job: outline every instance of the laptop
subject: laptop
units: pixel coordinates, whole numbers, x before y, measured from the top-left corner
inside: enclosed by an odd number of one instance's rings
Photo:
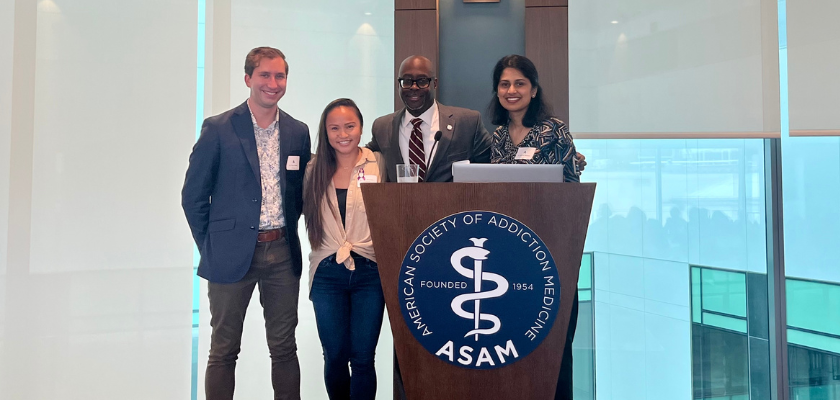
[[[453,182],[468,182],[472,183],[491,182],[537,182],[560,183],[564,182],[563,165],[557,164],[484,164],[462,163],[452,163]]]

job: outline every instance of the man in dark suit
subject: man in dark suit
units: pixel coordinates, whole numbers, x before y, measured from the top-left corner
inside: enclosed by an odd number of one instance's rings
[[[234,109],[206,119],[191,155],[182,194],[182,206],[201,256],[197,275],[208,280],[212,335],[205,382],[206,399],[233,399],[235,365],[239,350],[245,313],[255,286],[259,287],[272,366],[271,373],[275,399],[300,399],[300,370],[296,352],[295,331],[298,321],[297,308],[302,262],[297,225],[302,208],[302,186],[304,169],[312,154],[308,127],[279,109],[277,103],[285,92],[288,65],[282,52],[274,48],[260,47],[252,50],[246,58],[244,79],[251,92],[249,98]]]
[[[451,165],[457,161],[468,160],[473,163],[489,163],[491,152],[491,136],[484,127],[479,112],[463,108],[446,106],[434,101],[437,82],[433,65],[428,58],[421,56],[410,56],[400,64],[398,79],[400,95],[405,107],[397,112],[377,118],[372,125],[372,141],[366,146],[372,150],[381,152],[385,161],[386,181],[396,183],[396,164],[420,164],[420,182],[449,182],[453,180]],[[406,399],[400,371],[394,352],[394,378],[395,390],[402,399]],[[438,145],[434,147],[436,132],[441,132]]]
[[[453,162],[465,160],[475,163],[490,163],[491,136],[484,127],[479,112],[462,108],[446,106],[435,101],[435,91],[437,87],[437,81],[431,61],[424,56],[412,56],[401,62],[398,79],[400,95],[405,107],[397,112],[377,118],[372,125],[373,140],[367,145],[371,150],[383,152],[387,173],[387,181],[396,183],[396,164],[420,164],[421,181],[429,182],[447,182],[452,181],[451,167]],[[437,131],[441,132],[439,143],[434,147],[435,137]]]

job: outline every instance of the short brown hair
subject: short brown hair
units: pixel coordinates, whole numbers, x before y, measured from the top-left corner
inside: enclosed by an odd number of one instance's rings
[[[270,47],[258,47],[251,50],[246,57],[244,69],[247,76],[252,76],[254,69],[258,67],[262,58],[266,58],[273,59],[279,57],[284,60],[286,74],[288,74],[289,67],[284,54],[278,49]]]

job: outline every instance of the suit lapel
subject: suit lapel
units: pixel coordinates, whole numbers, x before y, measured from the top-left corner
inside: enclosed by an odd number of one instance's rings
[[[388,171],[387,172],[388,176],[394,178],[388,180],[392,182],[396,182],[396,165],[405,163],[402,157],[402,152],[399,141],[401,124],[406,111],[404,107],[402,110],[394,114],[394,118],[392,122],[392,130],[390,136],[390,149],[392,149],[388,155],[387,160]]]
[[[239,106],[231,120],[234,130],[238,137],[251,167],[254,175],[258,182],[260,182],[259,161],[256,145],[255,134],[249,110],[246,102]]]
[[[286,169],[287,159],[291,151],[291,143],[289,134],[284,140],[283,136],[283,132],[290,132],[288,125],[290,117],[281,110],[279,110],[278,132],[279,148],[279,164],[280,162],[279,171],[279,182],[281,195],[285,200],[286,176]],[[305,166],[301,166],[301,168],[305,168]]]
[[[438,103],[439,123],[438,129],[442,132],[442,135],[429,166],[428,165],[426,176],[429,177],[433,176],[436,168],[444,162],[443,158],[447,156],[449,146],[453,138],[455,129],[457,129],[453,115],[449,108]]]

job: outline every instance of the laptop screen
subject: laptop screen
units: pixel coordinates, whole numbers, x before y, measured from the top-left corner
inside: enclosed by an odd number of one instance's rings
[[[452,166],[453,182],[543,182],[560,183],[564,182],[563,165],[555,164],[488,164],[454,163]]]

